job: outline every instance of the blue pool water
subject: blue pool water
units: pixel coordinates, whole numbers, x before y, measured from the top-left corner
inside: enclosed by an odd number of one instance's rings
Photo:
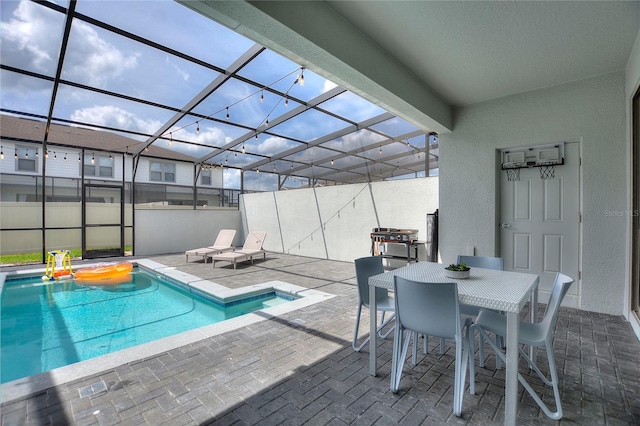
[[[165,278],[156,276],[142,269],[134,268],[130,282],[116,285],[79,285],[73,280],[44,283],[39,276],[28,279],[7,280],[3,289],[0,308],[1,314],[0,356],[1,362],[0,383],[4,383],[162,338],[238,316],[288,301],[273,292],[245,299],[225,306],[217,302],[194,294]]]

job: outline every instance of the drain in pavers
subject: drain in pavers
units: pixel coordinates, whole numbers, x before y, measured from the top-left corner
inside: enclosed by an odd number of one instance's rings
[[[102,379],[101,381],[85,386],[78,388],[79,394],[81,398],[92,397],[103,392],[107,392],[107,387],[105,382]]]

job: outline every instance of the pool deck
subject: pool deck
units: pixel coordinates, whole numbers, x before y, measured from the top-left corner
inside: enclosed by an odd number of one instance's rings
[[[354,267],[352,263],[268,253],[266,259],[240,263],[237,267],[205,264],[201,261],[186,263],[183,254],[148,257],[181,273],[188,274],[234,289],[276,281],[335,295],[298,309],[271,315],[264,315],[265,319],[185,341],[174,337],[171,349],[142,353],[132,348],[131,359],[120,358],[112,365],[100,364],[80,377],[9,400],[2,394],[1,425],[60,424],[73,425],[248,424],[332,425],[445,424],[499,425],[503,423],[504,403],[504,370],[495,370],[495,358],[491,350],[484,351],[489,358],[484,369],[477,367],[476,395],[464,394],[462,418],[452,416],[454,348],[453,342],[447,342],[444,355],[439,355],[439,339],[431,338],[429,355],[420,354],[417,366],[406,363],[398,394],[389,392],[389,379],[392,337],[380,342],[378,376],[368,375],[368,347],[360,353],[354,352],[351,345],[357,302]],[[556,329],[554,345],[561,387],[564,416],[561,422],[548,419],[521,387],[518,424],[640,425],[640,345],[625,318],[561,307]],[[81,399],[79,389],[103,381],[107,390]],[[360,335],[367,335],[368,312],[364,309]],[[545,401],[553,395],[545,388]]]

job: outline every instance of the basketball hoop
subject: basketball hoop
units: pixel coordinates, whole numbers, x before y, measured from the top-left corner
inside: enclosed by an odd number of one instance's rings
[[[509,164],[503,164],[502,168],[506,171],[507,175],[507,181],[510,182],[515,181],[519,181],[520,179],[520,168],[522,164],[523,163],[511,163]]]
[[[541,179],[553,179],[555,176],[555,167],[557,163],[553,162],[548,162],[544,163],[539,163],[536,165],[539,169]]]

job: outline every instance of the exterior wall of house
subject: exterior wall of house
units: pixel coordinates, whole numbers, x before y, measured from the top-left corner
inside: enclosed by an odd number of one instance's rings
[[[456,108],[454,115],[454,132],[440,135],[440,251],[442,259],[446,261],[471,244],[475,247],[477,255],[494,255],[499,253],[498,227],[499,219],[499,163],[496,150],[513,147],[567,141],[578,141],[581,147],[582,167],[581,209],[582,213],[581,265],[582,276],[579,285],[579,308],[587,310],[613,314],[623,314],[626,286],[627,224],[625,219],[605,215],[606,210],[625,210],[628,205],[628,178],[625,109],[625,72],[617,72],[601,76],[463,107]]]
[[[37,144],[16,142],[3,140],[2,144],[4,156],[4,160],[0,160],[0,173],[5,174],[14,174],[28,176],[42,176],[42,170],[45,159],[42,150]],[[46,161],[46,173],[48,177],[77,178],[81,177],[81,168],[83,163],[78,161],[80,155],[80,151],[66,148],[59,149],[53,146],[49,151]],[[34,159],[36,147],[38,147],[38,156],[36,160],[36,171],[24,171],[18,170],[17,161],[14,157],[16,147],[29,147],[29,158]],[[111,177],[91,176],[86,176],[87,179],[97,179],[109,181],[122,181],[122,156],[117,154],[113,156],[113,172]],[[125,163],[126,178],[130,181],[131,173],[131,159],[129,156]],[[85,156],[97,158],[102,155],[108,158],[109,153],[104,153],[92,152],[86,151]]]
[[[370,234],[373,228],[383,227],[417,229],[419,240],[426,240],[427,214],[438,210],[438,176],[414,179],[312,188],[242,195],[241,209],[244,216],[243,228],[245,236],[248,231],[267,231],[264,248],[271,251],[350,262],[357,258],[371,255],[371,241]],[[404,245],[388,246],[396,254],[405,254]],[[423,245],[418,257],[424,261],[426,253]]]
[[[631,116],[632,112],[632,100],[634,95],[640,86],[640,32],[639,32],[627,64],[626,71],[626,90],[627,134],[627,151],[628,159],[632,159],[632,120]],[[628,276],[624,297],[625,315],[632,326],[639,340],[640,340],[640,323],[637,317],[630,312],[630,297],[631,293],[630,284],[631,286],[630,276]],[[628,229],[627,233],[628,237],[627,242],[629,253],[631,250],[631,218],[628,218]],[[629,188],[628,197],[628,205],[630,210],[632,205],[631,196],[631,188]],[[629,256],[626,270],[630,271],[631,260]],[[629,160],[627,165],[629,172],[627,173],[632,173],[631,164]]]
[[[194,176],[194,166],[190,163],[141,157],[136,172],[136,182],[143,183],[165,183],[192,187]],[[28,176],[42,176],[44,157],[42,150],[37,144],[17,142],[2,140],[2,151],[5,159],[0,160],[0,174],[14,174]],[[46,175],[51,177],[72,178],[80,178],[82,172],[81,168],[83,163],[78,161],[81,151],[65,148],[59,149],[55,147],[50,147],[46,164]],[[151,182],[150,177],[151,162],[158,162],[175,164],[175,182]],[[17,161],[14,157],[16,147],[29,147],[29,159],[36,159],[36,171],[24,171],[18,170]],[[85,179],[92,179],[121,182],[122,176],[123,163],[121,154],[114,154],[112,164],[113,172],[111,177],[85,175]],[[199,177],[198,182],[198,187],[205,187],[222,188],[223,182],[223,173],[221,168],[211,170],[211,185],[203,185]],[[125,175],[125,181],[130,182],[132,177],[132,156],[127,156],[124,163]],[[86,151],[84,156],[88,158],[94,157],[97,161],[100,156],[108,158],[109,153]],[[37,146],[39,157],[35,157]],[[98,161],[94,164],[98,167]]]

